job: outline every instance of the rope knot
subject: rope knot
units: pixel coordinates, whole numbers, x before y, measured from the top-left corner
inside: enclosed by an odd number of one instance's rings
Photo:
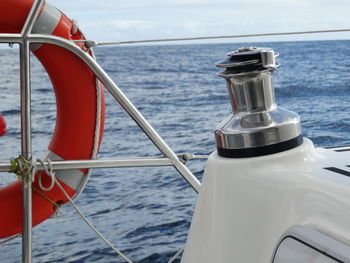
[[[51,177],[51,184],[47,187],[43,186],[42,181],[42,173],[38,173],[38,183],[41,189],[45,191],[49,191],[53,189],[55,182],[55,173],[53,170],[51,162],[48,158],[44,160],[38,159],[32,157],[26,158],[22,155],[18,155],[20,156],[10,161],[10,168],[9,172],[17,175],[18,179],[22,181],[26,178],[26,187],[30,182],[34,182],[36,172],[38,171],[37,162],[41,164],[44,170],[49,177]]]
[[[31,157],[27,159],[23,155],[19,155],[17,158],[10,160],[10,167],[9,172],[17,175],[18,179],[22,181],[26,179],[25,183],[25,187],[28,187],[29,183],[34,181],[36,172],[38,172],[37,162],[40,163],[47,175],[51,178],[51,184],[47,187],[43,186],[42,181],[42,174],[40,171],[38,174],[38,183],[42,191],[48,191],[52,190],[56,182],[55,173],[52,168],[52,165],[50,159],[46,159],[44,160],[38,159]],[[60,205],[51,199],[32,185],[32,190],[39,194],[42,197],[54,205],[56,214],[59,210]]]
[[[36,160],[33,161],[33,158],[31,157],[27,159],[23,155],[19,155],[17,158],[10,160],[10,168],[9,172],[12,173],[16,174],[19,180],[23,181],[24,178],[26,178],[26,186],[28,186],[29,182],[33,182],[34,180],[34,176],[37,169],[36,168]]]
[[[77,21],[73,19],[71,22],[72,22],[71,32],[70,30],[70,32],[73,37],[79,30],[79,26]]]

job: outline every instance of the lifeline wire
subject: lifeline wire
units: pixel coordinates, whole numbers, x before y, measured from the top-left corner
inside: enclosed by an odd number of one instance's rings
[[[222,39],[239,38],[259,37],[266,36],[274,36],[293,35],[312,34],[327,33],[346,32],[350,32],[350,29],[331,29],[329,30],[322,30],[304,31],[286,32],[264,33],[248,34],[234,35],[212,36],[195,37],[181,38],[156,39],[143,40],[127,41],[114,41],[98,42],[90,40],[75,40],[75,42],[86,42],[87,46],[90,47],[96,46],[113,45],[136,44],[142,43],[163,42],[183,41],[198,40]]]

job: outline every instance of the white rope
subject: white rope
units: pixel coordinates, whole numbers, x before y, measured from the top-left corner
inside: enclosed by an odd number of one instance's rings
[[[55,181],[68,200],[69,200],[73,207],[85,223],[105,242],[114,252],[125,260],[130,263],[134,263],[128,258],[117,248],[108,240],[93,226],[82,212],[75,203],[66,192],[62,186],[56,178],[55,177]]]
[[[72,198],[70,197],[56,178],[54,172],[52,168],[51,161],[48,159],[43,160],[39,159],[31,158],[29,160],[21,158],[17,158],[16,161],[20,170],[22,171],[22,173],[29,169],[30,173],[30,180],[34,181],[34,175],[38,170],[36,162],[38,161],[43,167],[48,176],[51,177],[51,183],[49,187],[43,187],[41,180],[41,173],[39,173],[39,180],[38,182],[41,189],[45,191],[49,191],[53,188],[55,184],[60,188],[62,192],[72,205],[76,211],[87,225],[111,248],[116,254],[120,256],[124,259],[129,263],[134,263],[129,259],[117,248],[106,238],[93,226],[82,212],[74,202]],[[4,241],[0,242],[0,245],[4,244],[17,237],[18,235],[10,238]]]
[[[70,30],[71,35],[75,35],[78,31],[79,30],[79,26],[77,21],[73,19],[71,22],[72,22],[72,26],[71,31]]]
[[[168,263],[172,263],[183,251],[185,247],[186,246],[184,246],[180,248],[177,252],[168,262]]]
[[[20,170],[22,173],[30,171],[30,175],[29,177],[31,181],[34,181],[34,174],[39,171],[36,162],[39,162],[43,166],[44,170],[51,179],[51,183],[49,187],[43,187],[41,173],[39,173],[38,182],[39,185],[42,190],[47,191],[52,190],[55,183],[60,188],[62,192],[66,197],[83,220],[108,246],[118,255],[124,259],[129,263],[134,263],[129,259],[117,248],[106,238],[93,226],[82,212],[74,202],[72,198],[70,197],[56,178],[52,166],[51,162],[48,158],[44,160],[39,159],[31,158],[29,160],[21,158],[17,158],[16,161]],[[19,236],[17,235],[4,241],[0,242],[0,245],[4,244]]]
[[[134,263],[128,258],[117,248],[105,237],[98,231],[86,217],[78,207],[70,196],[69,196],[55,177],[55,181],[68,200],[69,200],[73,207],[82,219],[109,247],[118,255],[128,262]],[[98,153],[100,133],[101,121],[101,110],[102,98],[101,93],[102,93],[100,85],[100,81],[96,78],[96,121],[94,137],[94,142],[92,154],[91,158],[96,159]],[[77,197],[85,187],[91,175],[91,169],[89,169],[83,184],[80,188],[80,193],[74,195]],[[90,49],[92,57],[96,60],[96,58],[92,49]]]
[[[0,246],[1,246],[17,238],[21,236],[21,234],[17,234],[9,238],[2,241],[0,241]]]
[[[91,158],[94,159],[97,157],[99,144],[100,131],[101,123],[101,106],[102,102],[100,81],[99,81],[96,76],[96,87],[95,85],[96,91],[96,119],[95,123],[94,142],[93,147],[92,154]],[[84,34],[81,32],[77,21],[73,19],[71,20],[72,24],[71,32],[73,35],[75,34],[79,31],[81,35],[85,38]],[[91,56],[95,61],[96,59],[93,49],[89,49],[88,52],[91,52]],[[82,40],[78,40],[74,42],[79,42],[79,41],[83,42],[87,41],[84,39]]]
[[[34,182],[35,178],[34,176],[37,168],[36,167],[36,160],[33,160],[33,156],[32,158],[31,156],[29,160],[26,160],[22,155],[22,158],[19,158],[16,160],[19,168],[22,173],[22,175],[28,173],[28,177],[27,177],[30,182]]]
[[[90,158],[95,159],[97,156],[98,151],[100,134],[101,120],[101,107],[102,101],[100,81],[99,81],[96,76],[96,120],[94,144],[93,148],[92,157]],[[91,49],[90,49],[93,59],[96,60],[96,58],[93,50]]]
[[[99,145],[100,131],[101,123],[101,119],[102,99],[102,93],[100,85],[100,81],[96,78],[96,114],[94,138],[93,150],[92,151],[91,159],[96,159],[97,157]],[[90,178],[92,170],[90,169],[89,169],[82,183],[78,188],[74,196],[74,199],[78,197],[84,189]],[[96,58],[92,49],[90,49],[92,57],[96,60]]]
[[[35,175],[39,170],[37,166],[37,162],[42,165],[43,168],[47,175],[51,178],[51,182],[49,186],[50,187],[45,187],[42,183],[42,174],[40,171],[38,174],[38,183],[41,189],[45,191],[49,191],[53,189],[55,182],[55,172],[54,172],[52,167],[51,160],[47,158],[43,160],[41,159],[37,159],[33,157],[31,157],[27,159],[22,156],[19,156],[21,157],[15,159],[15,163],[16,162],[21,175],[26,174],[28,174],[28,180],[33,183],[35,179]]]
[[[95,124],[94,139],[92,152],[91,157],[91,159],[96,159],[97,157],[99,146],[100,133],[101,123],[102,98],[102,94],[103,90],[101,90],[100,81],[99,81],[96,76],[96,86],[95,84],[96,92],[96,113]],[[81,183],[76,190],[75,195],[74,193],[73,199],[77,198],[79,196],[86,186],[89,180],[91,175],[92,169],[89,169],[85,176],[84,180]],[[72,19],[73,27],[76,26],[76,31],[80,30],[76,21]],[[96,60],[96,58],[93,49],[89,49],[94,60]],[[82,32],[80,32],[83,37],[85,38],[85,37]]]
[[[50,187],[44,187],[42,183],[42,174],[41,172],[37,173],[39,174],[38,179],[38,183],[41,189],[45,191],[49,191],[53,189],[55,182],[55,173],[52,168],[52,165],[50,159],[49,160],[48,158],[44,160],[46,161],[48,165],[46,165],[46,164],[43,160],[39,159],[35,160],[37,161],[43,166],[44,170],[49,177],[51,178],[51,182],[49,186]]]
[[[51,162],[49,159],[45,159],[45,161],[44,161],[40,159],[31,159],[30,161],[32,169],[34,170],[31,171],[35,174],[36,173],[38,169],[37,168],[36,161],[38,161],[43,167],[47,175],[51,177],[51,183],[49,187],[45,187],[42,185],[41,178],[41,173],[39,173],[39,182],[38,182],[41,189],[45,191],[48,191],[52,189],[55,183],[61,190],[66,197],[70,202],[76,211],[87,225],[110,247],[116,254],[120,256],[128,262],[131,263],[133,262],[130,260],[119,250],[98,231],[89,221],[86,217],[81,211],[64,189],[57,179],[56,180],[55,174],[52,168]],[[23,167],[20,160],[17,164],[21,167]],[[11,239],[3,242],[7,242],[11,240],[16,237],[14,237]]]
[[[134,263],[128,258],[117,248],[101,233],[99,232],[87,218],[78,207],[73,200],[67,193],[59,182],[55,177],[50,160],[46,159],[48,166],[42,161],[39,158],[38,161],[42,164],[44,168],[46,173],[51,177],[51,184],[48,188],[42,187],[40,173],[39,178],[39,185],[43,190],[47,191],[52,189],[55,183],[56,183],[76,211],[82,219],[99,237],[101,239],[118,255],[128,262]],[[94,140],[92,154],[91,158],[96,159],[98,151],[100,134],[101,120],[101,116],[102,100],[100,82],[96,77],[96,118],[95,125]],[[80,187],[80,191],[74,195],[77,197],[85,187],[91,175],[91,169],[89,169],[86,175],[84,182]],[[79,29],[77,23],[73,19],[73,27],[75,27],[75,34]],[[93,58],[96,59],[93,50],[90,50]]]

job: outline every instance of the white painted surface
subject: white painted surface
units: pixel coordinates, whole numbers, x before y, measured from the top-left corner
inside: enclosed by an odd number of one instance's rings
[[[306,225],[327,235],[350,245],[350,177],[323,169],[330,166],[350,171],[346,165],[350,165],[350,151],[342,152],[337,152],[332,149],[315,149],[311,141],[306,139],[301,146],[285,152],[260,157],[237,159],[223,158],[214,153],[209,158],[191,226],[186,248],[181,263],[220,263],[245,262],[249,263],[270,262],[275,247],[282,234],[290,227],[296,225]]]

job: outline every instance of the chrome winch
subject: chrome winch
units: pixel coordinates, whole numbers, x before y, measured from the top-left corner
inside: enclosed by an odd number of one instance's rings
[[[275,96],[272,81],[272,72],[279,66],[274,59],[279,55],[269,48],[243,47],[227,54],[229,57],[216,63],[217,66],[225,69],[217,74],[225,78],[232,107],[232,113],[222,122],[218,126],[215,131],[218,154],[223,157],[238,158],[261,156],[280,152],[291,149],[301,144],[303,141],[300,119],[297,114],[277,106],[275,102]]]

